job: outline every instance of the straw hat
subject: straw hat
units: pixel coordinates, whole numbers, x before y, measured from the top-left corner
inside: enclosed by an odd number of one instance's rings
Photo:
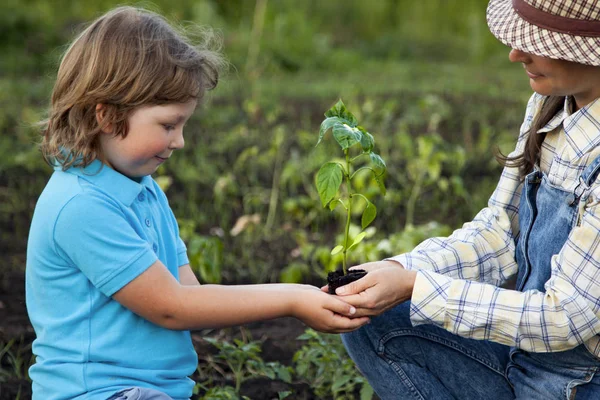
[[[591,65],[600,66],[600,0],[490,0],[487,11],[487,19],[490,30],[498,39],[509,47],[540,56],[571,61]]]

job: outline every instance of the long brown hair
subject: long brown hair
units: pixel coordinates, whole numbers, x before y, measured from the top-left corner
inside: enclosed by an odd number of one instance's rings
[[[528,174],[534,170],[535,165],[539,163],[541,152],[541,147],[547,133],[536,133],[542,128],[564,107],[565,98],[561,96],[550,96],[544,99],[540,110],[535,117],[529,130],[528,135],[523,153],[515,156],[505,156],[496,148],[495,156],[499,163],[505,167],[515,167],[519,168],[519,174],[522,180]]]
[[[128,131],[127,118],[138,106],[153,104],[184,103],[192,99],[201,99],[207,91],[216,87],[220,71],[225,63],[218,51],[209,49],[219,43],[212,31],[202,30],[202,42],[198,45],[192,45],[187,34],[171,25],[161,16],[147,10],[131,7],[118,7],[92,22],[71,44],[62,58],[53,91],[48,119],[42,122],[43,127],[41,148],[43,156],[50,165],[60,164],[64,170],[71,166],[86,166],[94,160],[102,157],[98,136],[104,127],[111,126],[114,133],[125,137]],[[106,107],[100,127],[96,117],[96,105],[101,103]]]

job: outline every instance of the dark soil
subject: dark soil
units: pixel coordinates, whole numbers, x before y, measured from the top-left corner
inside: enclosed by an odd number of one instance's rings
[[[28,364],[31,359],[31,342],[36,338],[26,313],[24,290],[24,274],[20,272],[5,272],[0,275],[0,370],[4,373],[0,374],[0,400],[31,399],[31,385],[26,376]],[[7,344],[11,344],[8,350],[11,354],[2,351]],[[27,365],[19,365],[19,361]]]
[[[327,279],[328,287],[328,294],[335,294],[335,290],[339,287],[344,286],[361,278],[365,276],[368,273],[364,270],[360,269],[349,270],[345,275],[342,269],[338,269],[338,270],[328,273]]]
[[[13,354],[19,353],[19,359],[25,365],[17,366],[11,357],[0,352],[0,366],[2,371],[0,375],[0,400],[31,399],[31,384],[27,378],[27,369],[32,360],[31,345],[35,335],[26,313],[24,290],[24,273],[15,271],[0,273],[0,350],[8,343],[12,341],[11,350]],[[248,340],[262,340],[262,357],[265,362],[277,361],[285,365],[293,365],[292,356],[304,343],[296,339],[307,327],[294,318],[282,318],[274,320],[254,323],[242,327],[219,330],[208,330],[191,334],[199,357],[199,365],[206,365],[206,355],[215,355],[217,350],[202,338],[207,336],[228,340],[243,337]],[[278,399],[278,393],[288,391],[293,393],[288,399],[310,400],[317,399],[307,383],[295,382],[291,384],[266,378],[258,377],[242,383],[241,394],[253,400]],[[234,382],[224,381],[214,383],[221,385],[233,385]],[[198,373],[191,378],[200,382],[202,377]],[[191,399],[200,398],[196,396]]]

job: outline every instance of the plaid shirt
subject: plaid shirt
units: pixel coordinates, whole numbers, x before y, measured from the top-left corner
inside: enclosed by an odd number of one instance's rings
[[[518,272],[515,257],[515,239],[519,233],[518,210],[522,187],[516,168],[505,168],[487,207],[480,211],[473,220],[447,238],[432,238],[423,242],[411,252],[391,258],[409,269],[418,271],[412,295],[411,320],[414,325],[434,324],[463,337],[489,340],[533,352],[551,352],[568,350],[582,343],[594,354],[600,356],[600,178],[587,191],[589,197],[578,226],[574,227],[561,251],[551,258],[551,278],[545,285],[546,292],[531,291],[521,292],[499,287]],[[600,99],[571,114],[571,100],[567,97],[563,112],[556,115],[541,131],[548,132],[542,147],[540,166],[552,185],[571,191],[576,188],[580,174],[600,153]],[[534,94],[530,99],[515,151],[511,155],[522,153],[529,128],[543,101],[542,95]]]

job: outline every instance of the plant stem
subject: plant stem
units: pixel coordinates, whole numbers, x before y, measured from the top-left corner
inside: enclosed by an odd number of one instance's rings
[[[243,362],[241,366],[240,364],[239,369],[237,369],[233,370],[234,374],[235,384],[235,392],[238,393],[240,391],[243,378],[243,374],[242,370],[243,366]]]
[[[271,236],[271,231],[275,221],[280,191],[280,185],[282,169],[283,159],[285,141],[283,134],[277,145],[277,150],[274,167],[274,171],[270,198],[268,212],[265,225],[265,231],[268,238]]]
[[[420,172],[414,184],[406,207],[407,211],[406,210],[406,215],[405,230],[413,226],[414,218],[414,214],[416,202],[420,195],[425,174],[425,172]]]
[[[260,42],[264,26],[264,21],[268,0],[256,0],[250,42],[248,49],[248,54],[246,64],[246,73],[250,78],[253,83],[256,77],[256,72],[255,70],[260,49]]]
[[[352,195],[353,197],[350,175],[350,168],[351,162],[348,149],[345,149],[344,151],[346,158],[346,168],[345,175],[347,187],[348,197],[347,217],[346,222],[344,238],[343,263],[343,270],[345,276],[347,272],[347,252],[349,241],[349,232],[351,216],[352,208]]]

